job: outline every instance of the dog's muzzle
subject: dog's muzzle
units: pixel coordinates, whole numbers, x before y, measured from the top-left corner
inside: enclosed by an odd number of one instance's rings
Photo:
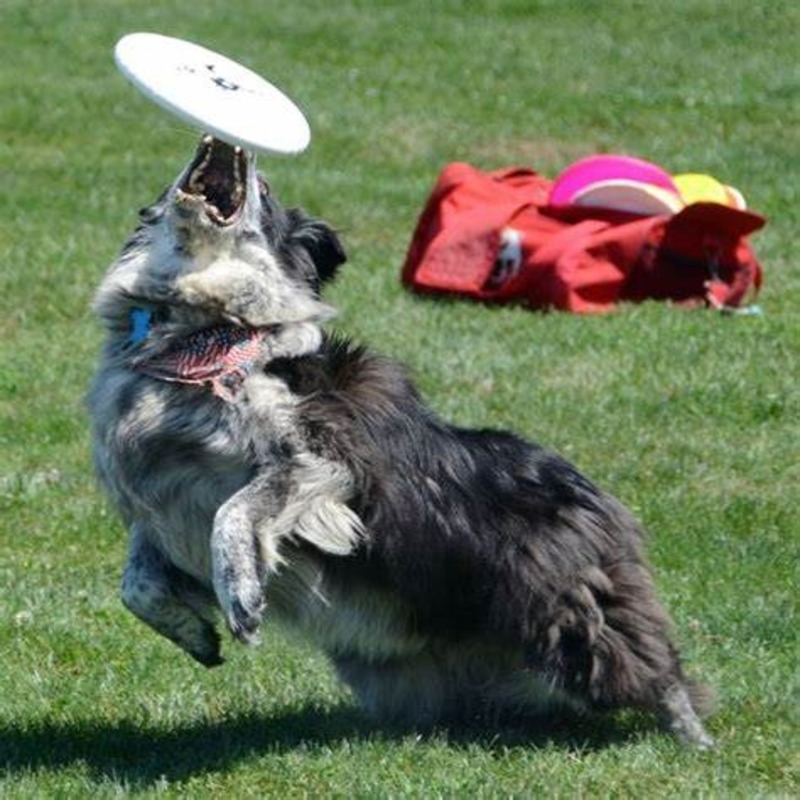
[[[227,226],[234,223],[244,208],[247,195],[248,155],[241,147],[230,145],[207,134],[202,140],[195,156],[176,192],[176,202],[189,208],[196,208],[200,203],[207,219],[218,226]]]

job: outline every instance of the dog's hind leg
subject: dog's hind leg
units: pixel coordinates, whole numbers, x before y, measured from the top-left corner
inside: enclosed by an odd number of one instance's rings
[[[687,745],[702,749],[709,749],[714,747],[714,741],[706,731],[693,705],[689,687],[681,682],[677,682],[664,691],[661,697],[660,706],[662,724],[682,742]]]
[[[224,663],[220,653],[220,638],[212,621],[214,611],[212,594],[194,579],[171,564],[165,558],[147,538],[138,526],[134,525],[131,530],[128,560],[124,569],[121,594],[124,605],[135,615],[159,633],[171,640],[201,664],[210,667]]]

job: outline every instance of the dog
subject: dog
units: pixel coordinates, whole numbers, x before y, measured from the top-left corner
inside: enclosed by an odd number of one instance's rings
[[[532,711],[642,709],[652,712],[683,742],[702,749],[714,744],[700,721],[711,692],[685,676],[667,614],[656,597],[639,525],[627,510],[560,456],[506,431],[460,429],[439,419],[424,403],[404,367],[323,329],[335,312],[320,296],[347,258],[332,227],[276,200],[250,153],[205,135],[192,161],[155,203],[140,212],[140,223],[101,282],[93,305],[108,334],[89,398],[96,472],[130,532],[121,595],[127,608],[206,667],[222,663],[218,615],[237,640],[254,643],[265,615],[302,632],[319,645],[362,706],[382,719],[420,726],[494,714],[503,709]]]

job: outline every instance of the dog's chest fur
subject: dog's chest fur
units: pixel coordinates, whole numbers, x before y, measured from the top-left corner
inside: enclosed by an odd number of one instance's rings
[[[209,587],[211,571],[209,541],[215,514],[222,504],[250,480],[259,462],[270,457],[270,444],[280,441],[292,418],[292,396],[281,381],[254,376],[258,383],[258,400],[251,399],[248,378],[241,389],[241,401],[233,405],[212,396],[207,387],[191,387],[156,381],[125,368],[109,368],[98,376],[90,401],[94,411],[97,471],[128,523],[139,525],[173,564]]]

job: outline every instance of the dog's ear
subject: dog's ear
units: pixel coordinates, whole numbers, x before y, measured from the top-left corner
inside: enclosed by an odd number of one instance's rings
[[[289,214],[292,240],[303,247],[313,263],[320,285],[324,284],[333,279],[341,265],[346,262],[347,258],[344,248],[336,232],[324,221],[307,217],[300,209],[290,209]]]
[[[315,241],[312,252],[312,257],[318,269],[321,283],[325,283],[334,278],[340,266],[346,262],[347,256],[343,246],[336,232],[325,223],[318,223],[320,227],[320,235]]]

